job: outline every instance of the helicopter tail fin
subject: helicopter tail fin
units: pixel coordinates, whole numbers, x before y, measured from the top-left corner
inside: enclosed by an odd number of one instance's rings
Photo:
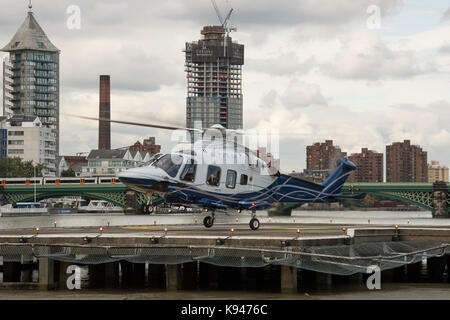
[[[352,171],[356,169],[356,165],[354,164],[345,157],[341,162],[337,169],[322,183],[322,185],[327,193],[331,195],[337,195],[341,194],[342,187],[345,182]]]

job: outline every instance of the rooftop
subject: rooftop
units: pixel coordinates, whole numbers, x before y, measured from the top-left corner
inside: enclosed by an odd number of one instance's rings
[[[38,23],[34,17],[32,12],[30,11],[27,16],[25,20],[12,39],[6,46],[1,49],[1,51],[10,52],[27,49],[32,50],[52,52],[59,52],[59,49],[54,46],[48,38],[43,30]]]
[[[128,150],[91,150],[91,151],[87,157],[87,159],[115,159],[113,158],[119,159],[123,159],[127,151]]]

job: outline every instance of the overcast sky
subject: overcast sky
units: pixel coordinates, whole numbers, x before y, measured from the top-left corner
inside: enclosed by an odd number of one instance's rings
[[[384,153],[386,144],[407,139],[428,151],[428,157],[450,167],[450,6],[448,0],[419,1],[397,0],[278,0],[216,0],[224,15],[230,4],[234,9],[230,22],[239,29],[231,34],[234,40],[245,45],[245,64],[243,68],[244,129],[277,129],[281,132],[296,133],[295,137],[282,136],[280,144],[281,168],[284,172],[306,168],[306,145],[330,139],[350,154],[366,147]],[[210,0],[174,0],[170,1],[126,0],[63,0],[53,1],[33,0],[33,13],[50,39],[61,51],[60,113],[75,113],[98,117],[98,83],[100,74],[110,74],[112,119],[185,125],[186,78],[183,49],[186,41],[198,40],[203,25],[217,24],[218,20]],[[61,121],[61,154],[68,155],[97,148],[98,123],[63,117]],[[164,151],[169,152],[174,145],[169,132],[112,124],[112,148],[128,145],[149,136],[156,136]],[[0,22],[0,47],[7,44],[26,17],[28,1],[0,0]],[[77,5],[81,11],[81,29],[68,29],[67,7]],[[376,5],[380,10],[379,29],[374,11],[370,10],[369,5]]]

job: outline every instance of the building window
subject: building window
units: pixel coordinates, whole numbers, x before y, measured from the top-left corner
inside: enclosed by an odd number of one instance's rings
[[[207,178],[207,184],[211,185],[212,186],[219,186],[220,182],[220,178],[221,168],[219,167],[210,165],[209,167],[208,165]]]
[[[24,140],[9,140],[8,143],[8,145],[24,145]]]
[[[24,149],[9,149],[8,152],[8,154],[24,154]]]
[[[22,136],[24,135],[24,131],[8,131],[8,135],[11,136]]]

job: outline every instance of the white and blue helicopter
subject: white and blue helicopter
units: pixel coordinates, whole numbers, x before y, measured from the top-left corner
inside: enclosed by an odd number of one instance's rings
[[[239,211],[246,210],[251,211],[252,217],[249,224],[252,230],[256,230],[260,227],[260,223],[256,216],[256,211],[267,209],[276,203],[304,203],[335,202],[343,199],[354,198],[362,198],[363,194],[351,196],[345,196],[341,194],[342,187],[349,175],[357,167],[345,157],[340,163],[336,170],[322,184],[318,184],[283,174],[258,157],[246,147],[228,139],[214,139],[214,135],[207,138],[203,136],[192,144],[171,153],[155,155],[146,165],[121,172],[119,176],[120,181],[132,189],[146,194],[150,200],[156,195],[163,197],[166,203],[202,207],[207,214],[203,221],[204,226],[208,228],[213,226],[216,212],[232,209]],[[102,119],[109,122],[175,130],[180,129],[193,131],[193,129]],[[220,133],[231,131],[219,125],[215,125],[211,128]],[[151,204],[147,204],[145,210],[152,211]],[[97,118],[81,117],[85,119],[102,120]]]

